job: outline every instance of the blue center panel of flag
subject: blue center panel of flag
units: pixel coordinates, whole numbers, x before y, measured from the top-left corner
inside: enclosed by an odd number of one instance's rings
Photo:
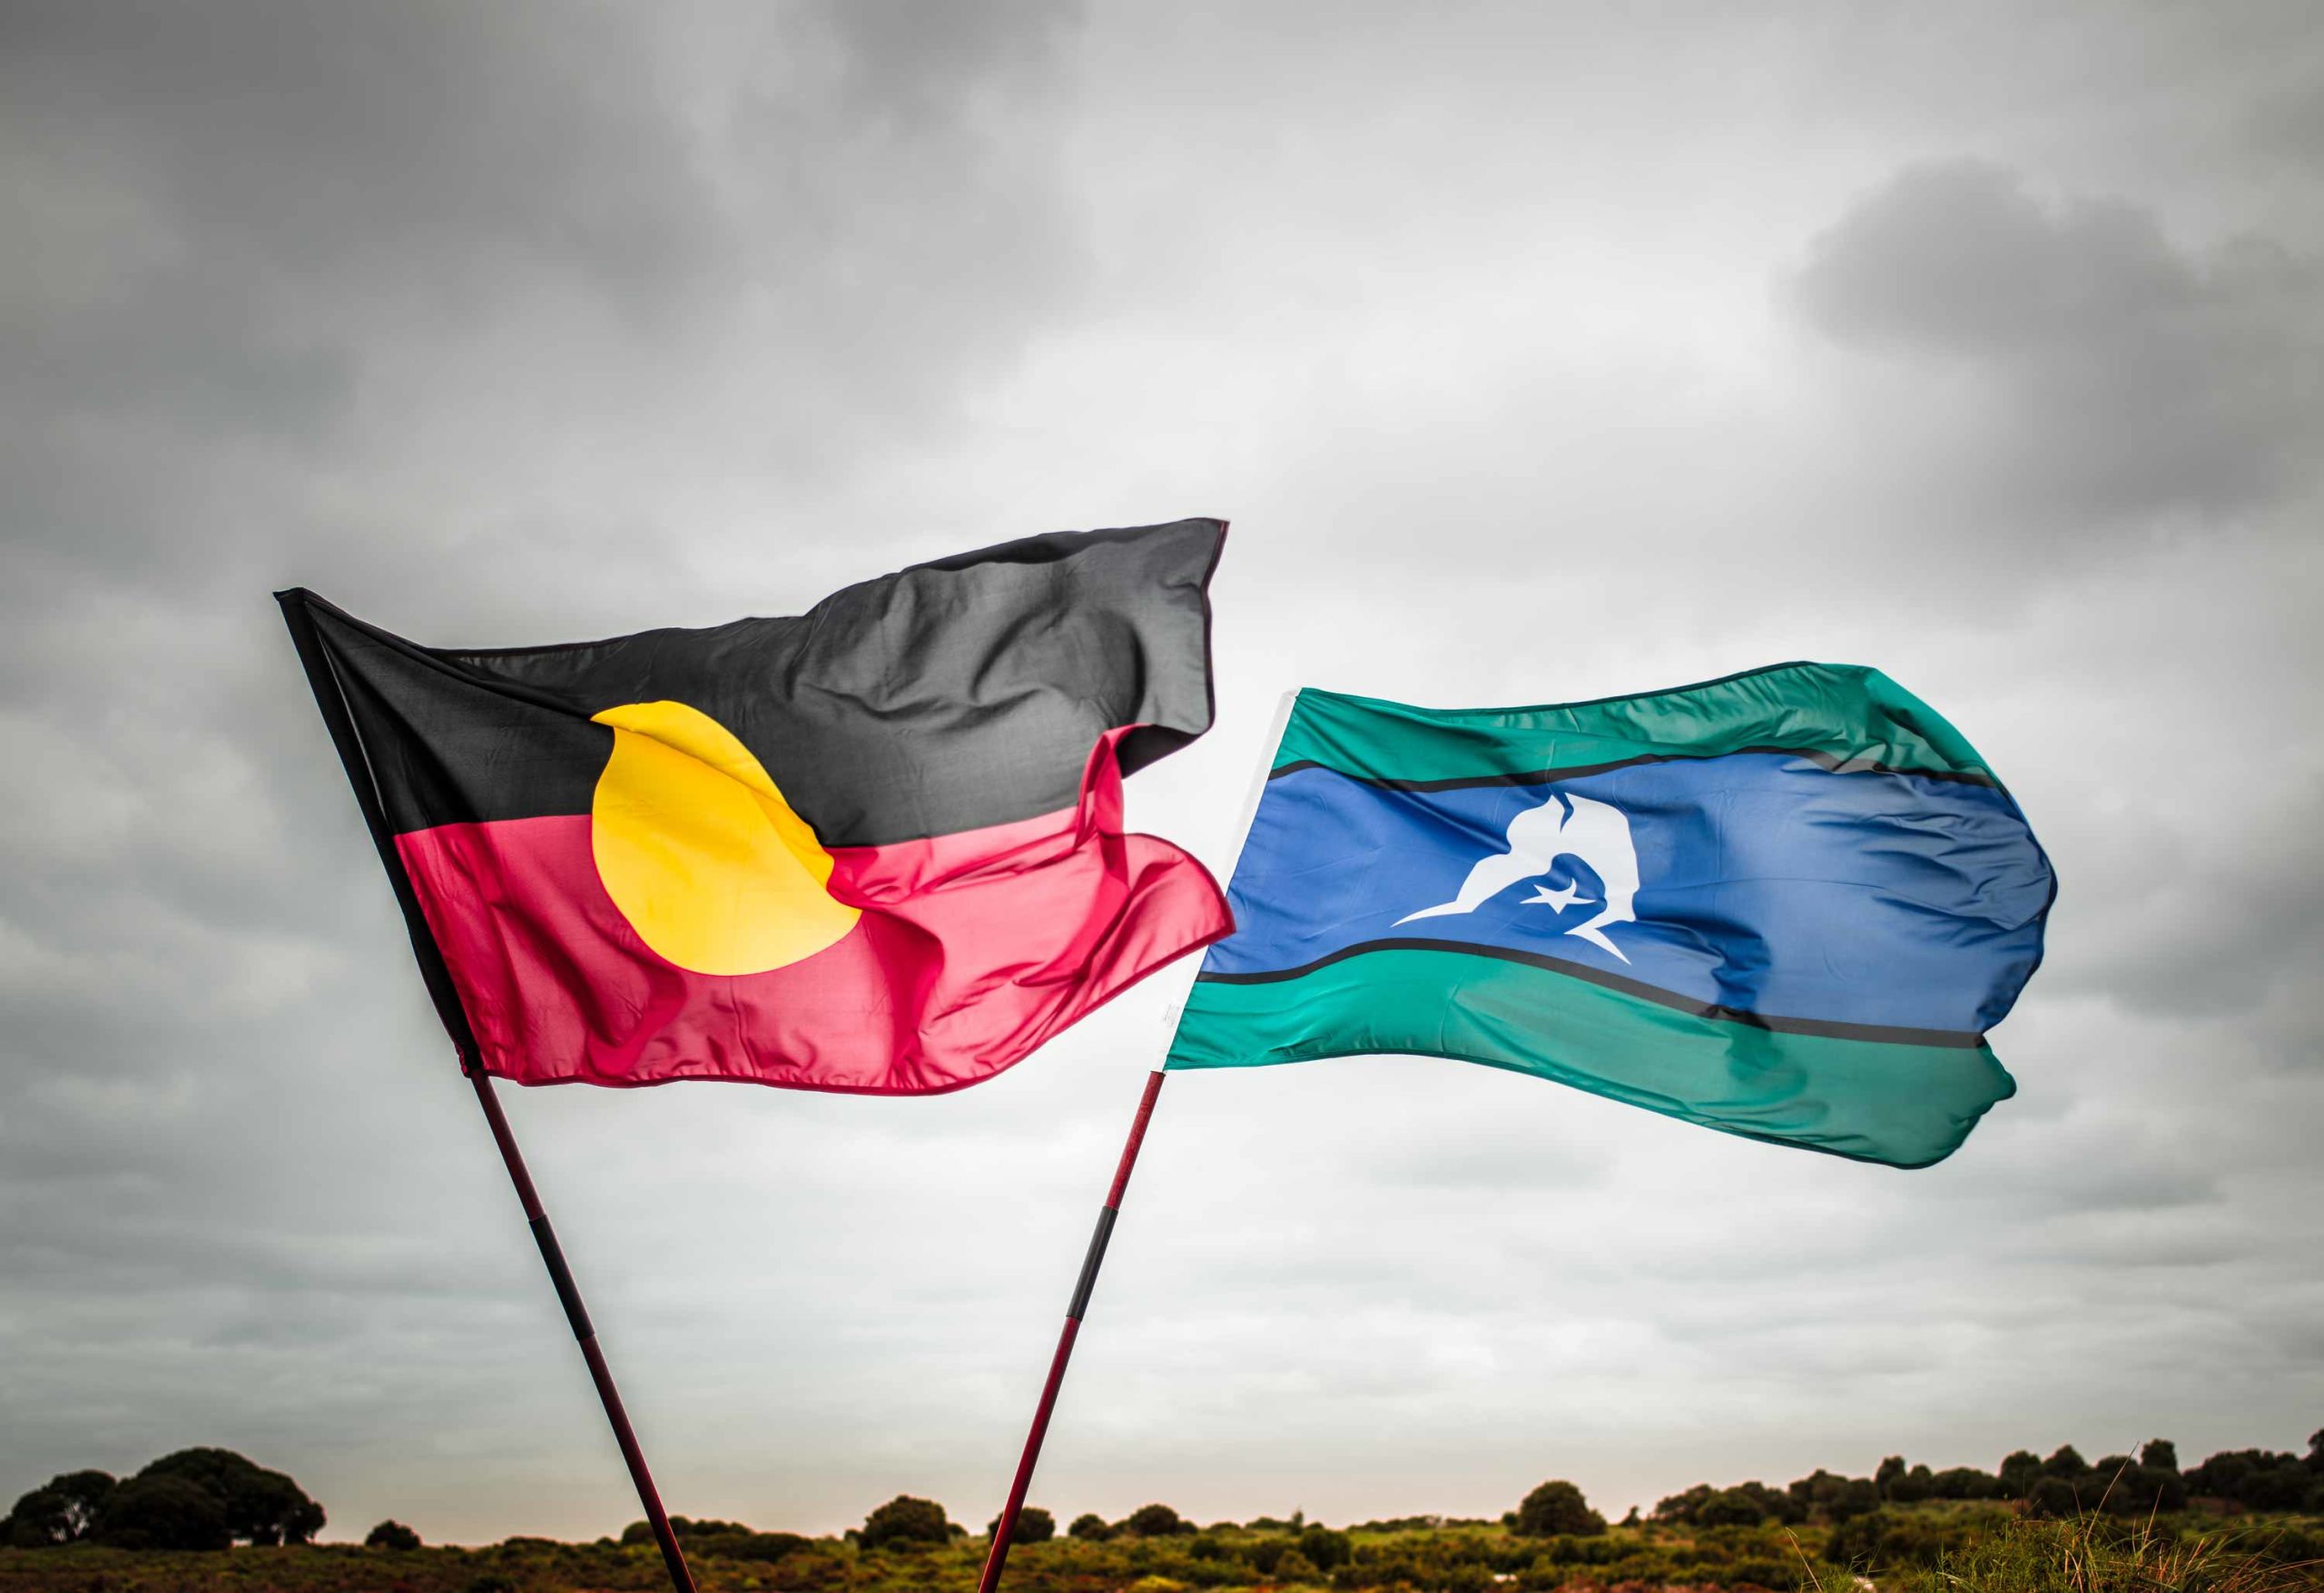
[[[2038,960],[2052,877],[2008,795],[1992,787],[1911,774],[1832,771],[1785,753],[1641,762],[1543,785],[1482,784],[1421,792],[1375,784],[1313,766],[1269,781],[1230,892],[1238,930],[1207,952],[1204,972],[1232,976],[1288,971],[1375,941],[1436,941],[1549,959],[1700,1004],[1768,1017],[1972,1033],[1990,1028]]]

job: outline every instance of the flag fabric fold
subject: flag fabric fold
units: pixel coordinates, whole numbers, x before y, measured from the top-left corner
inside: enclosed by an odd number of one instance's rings
[[[2055,879],[2018,805],[1974,748],[1943,718],[1876,670],[1794,663],[1669,692],[1567,705],[1450,712],[1309,690],[1297,694],[1228,892],[1238,928],[1206,953],[1167,1059],[1170,1069],[1245,1067],[1374,1052],[1443,1056],[1531,1074],[1731,1133],[1907,1167],[1941,1160],[2014,1085],[1985,1042],[2038,964]]]
[[[871,1094],[935,1093],[988,1078],[1136,980],[1229,928],[1222,893],[1200,863],[1166,841],[1124,832],[1121,777],[1202,734],[1213,718],[1207,585],[1224,542],[1223,522],[1190,519],[1164,526],[1037,537],[915,567],[838,592],[804,615],[537,648],[477,651],[422,647],[357,620],[301,588],[277,595],[399,896],[438,1010],[465,1058],[512,1081],[634,1086],[698,1077]]]

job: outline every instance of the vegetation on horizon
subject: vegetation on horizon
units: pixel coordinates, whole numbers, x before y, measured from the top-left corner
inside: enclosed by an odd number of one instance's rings
[[[307,1544],[326,1524],[325,1510],[284,1473],[260,1467],[239,1453],[217,1448],[192,1448],[161,1457],[124,1481],[96,1469],[64,1473],[19,1498],[0,1526],[0,1542],[17,1548],[52,1548],[84,1541],[126,1549],[223,1550],[236,1541],[259,1547]]]
[[[1546,1481],[1497,1520],[1413,1517],[1332,1527],[1293,1516],[1197,1526],[1164,1503],[1147,1504],[1115,1522],[1085,1512],[1060,1537],[1050,1511],[1029,1509],[1019,1520],[1008,1584],[1014,1593],[1205,1593],[1211,1589],[1332,1589],[1334,1593],[1545,1593],[1554,1589],[1763,1589],[1772,1593],[1864,1593],[1861,1577],[1901,1593],[2284,1593],[2324,1586],[2324,1431],[2303,1456],[2253,1450],[2222,1452],[2183,1472],[2166,1441],[2089,1465],[2068,1445],[2044,1460],[2016,1450],[1994,1473],[1912,1466],[1893,1456],[1866,1479],[1817,1471],[1777,1490],[1757,1481],[1691,1488],[1610,1527],[1571,1481]],[[71,1472],[25,1496],[5,1521],[0,1593],[181,1593],[207,1584],[309,1593],[648,1593],[664,1581],[658,1552],[644,1521],[587,1545],[517,1537],[487,1549],[422,1548],[410,1528],[385,1520],[356,1545],[272,1549],[263,1559],[217,1556],[219,1529],[249,1545],[298,1544],[322,1524],[322,1511],[283,1475],[215,1450],[180,1451],[120,1485],[98,1472]],[[931,1500],[899,1495],[838,1539],[757,1530],[738,1521],[672,1519],[705,1593],[925,1593],[972,1588],[996,1522],[973,1535]],[[208,1497],[202,1549],[169,1552],[114,1503],[150,1477]]]

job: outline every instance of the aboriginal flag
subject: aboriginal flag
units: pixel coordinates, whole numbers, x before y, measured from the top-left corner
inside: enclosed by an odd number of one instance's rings
[[[1123,832],[1120,778],[1193,740],[1212,723],[1207,585],[1224,541],[1224,522],[1198,519],[1139,528],[1041,536],[914,567],[837,592],[804,615],[523,650],[424,648],[360,621],[301,588],[277,596],[399,896],[431,995],[466,1063],[517,1082],[636,1086],[699,1077],[881,1095],[945,1091],[988,1078],[1133,982],[1232,927],[1220,890],[1199,862],[1165,841]]]

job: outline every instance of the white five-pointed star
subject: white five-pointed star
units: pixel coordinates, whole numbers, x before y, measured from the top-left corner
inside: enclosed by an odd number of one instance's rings
[[[1572,905],[1581,895],[1578,886],[1571,884],[1553,890],[1538,884],[1534,886],[1534,894],[1521,905],[1544,904],[1561,913]]]

